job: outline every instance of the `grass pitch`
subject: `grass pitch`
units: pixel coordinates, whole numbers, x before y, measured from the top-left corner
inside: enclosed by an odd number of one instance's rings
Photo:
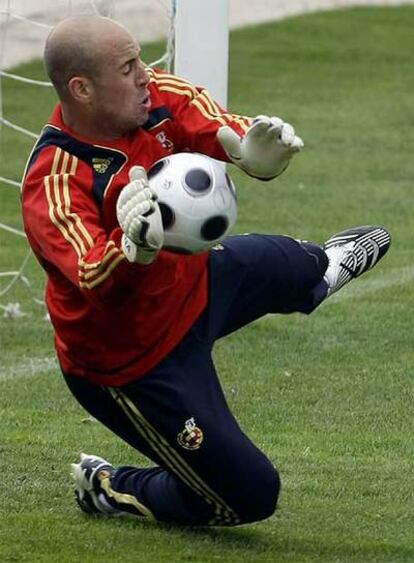
[[[392,250],[376,270],[351,284],[311,316],[268,317],[217,344],[216,359],[229,400],[244,429],[280,469],[283,485],[278,514],[266,522],[234,529],[186,529],[131,520],[96,520],[85,517],[76,509],[68,472],[81,450],[98,454],[116,463],[147,463],[144,459],[87,416],[66,389],[54,359],[51,326],[43,320],[43,309],[31,299],[41,295],[44,277],[31,258],[25,272],[31,282],[31,294],[22,283],[0,298],[1,305],[19,301],[26,316],[16,320],[1,318],[0,403],[0,562],[125,562],[168,563],[195,562],[392,563],[414,561],[414,460],[412,315],[414,267],[412,234],[414,162],[412,157],[414,12],[413,7],[350,10],[309,15],[235,32],[231,38],[230,108],[239,114],[276,114],[293,123],[307,145],[282,177],[267,184],[254,181],[235,170],[231,173],[238,187],[240,216],[236,231],[277,232],[321,242],[337,231],[352,225],[378,223],[387,226],[393,235]],[[38,132],[53,106],[52,92],[3,80],[4,116]],[[0,175],[19,179],[32,142],[3,128],[1,140]],[[28,250],[24,239],[1,232],[0,270],[17,270]],[[17,189],[1,185],[1,221],[21,229]],[[41,65],[36,62],[18,69],[28,75],[42,77]],[[153,59],[161,46],[147,47],[146,60]],[[3,289],[8,279],[0,278]]]

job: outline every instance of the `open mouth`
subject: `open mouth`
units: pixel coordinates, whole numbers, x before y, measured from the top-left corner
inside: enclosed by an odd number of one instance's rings
[[[145,107],[145,109],[150,109],[151,105],[151,100],[149,95],[143,99],[139,104]]]

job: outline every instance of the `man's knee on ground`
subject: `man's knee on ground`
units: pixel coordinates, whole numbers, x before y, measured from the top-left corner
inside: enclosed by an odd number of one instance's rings
[[[270,464],[265,468],[261,468],[255,473],[254,477],[249,484],[239,490],[237,511],[242,523],[256,522],[268,518],[275,512],[280,489],[280,479],[277,470]]]

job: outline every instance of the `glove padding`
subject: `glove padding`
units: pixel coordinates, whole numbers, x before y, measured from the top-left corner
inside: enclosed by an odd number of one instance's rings
[[[149,264],[154,261],[163,243],[164,237],[161,214],[156,195],[149,185],[145,169],[140,166],[135,166],[130,169],[129,175],[130,181],[121,191],[117,201],[116,211],[119,224],[124,232],[122,239],[122,249],[128,260],[142,264]]]
[[[302,139],[296,136],[294,129],[289,123],[285,123],[279,118],[260,115],[256,117],[244,136],[240,137],[235,131],[228,126],[222,126],[217,133],[218,139],[231,161],[251,176],[264,180],[270,180],[281,174],[287,167],[292,156],[304,146]]]

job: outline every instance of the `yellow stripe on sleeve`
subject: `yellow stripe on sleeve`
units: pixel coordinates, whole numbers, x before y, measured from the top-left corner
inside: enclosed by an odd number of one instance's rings
[[[44,179],[44,183],[46,196],[48,202],[49,216],[53,224],[58,228],[65,239],[71,244],[79,258],[81,258],[81,253],[80,249],[74,240],[70,237],[68,232],[55,216],[54,209],[54,204],[51,195],[51,188],[50,183],[51,177],[47,175]]]
[[[78,159],[72,156],[57,146],[53,160],[50,175],[45,177],[44,182],[45,189],[49,210],[49,216],[52,222],[60,231],[66,240],[71,244],[79,258],[86,254],[88,248],[93,248],[93,240],[77,214],[70,212],[71,201],[69,187],[69,175],[76,172]],[[70,174],[66,173],[69,166],[70,168]]]
[[[90,282],[86,282],[80,281],[80,287],[87,289],[92,289],[99,285],[109,277],[113,270],[117,267],[119,263],[126,259],[126,258],[122,253],[118,253],[120,254],[111,262],[110,262],[106,268],[99,277]]]
[[[249,118],[222,111],[210,95],[207,90],[198,90],[189,83],[181,79],[178,79],[170,75],[162,75],[156,82],[160,92],[167,92],[187,97],[191,99],[190,103],[196,107],[204,117],[210,120],[218,121],[222,125],[233,123],[237,123],[244,132],[250,127]]]

